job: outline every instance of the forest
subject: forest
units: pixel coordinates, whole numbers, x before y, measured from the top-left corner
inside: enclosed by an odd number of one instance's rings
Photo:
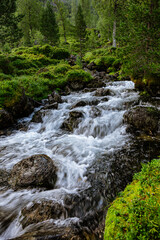
[[[160,131],[160,0],[0,0],[0,7],[0,239],[4,240],[11,239],[34,239],[113,240],[117,239],[128,240],[143,240],[160,239],[160,165],[159,161]],[[9,195],[13,202],[11,206]],[[48,194],[53,190],[52,196]]]

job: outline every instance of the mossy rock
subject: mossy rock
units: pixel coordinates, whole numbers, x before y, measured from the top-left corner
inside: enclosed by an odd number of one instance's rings
[[[157,108],[153,107],[150,107],[139,106],[132,108],[124,114],[124,122],[127,123],[129,127],[126,129],[129,131],[137,134],[138,133],[145,133],[149,135],[156,135],[159,130],[158,128],[159,126],[160,112]]]
[[[126,188],[120,195],[111,205],[109,209],[106,217],[105,228],[104,240],[143,240],[141,239],[150,240],[156,240],[160,239],[160,186],[160,159],[154,159],[151,163],[143,165],[141,172],[134,176],[134,181],[129,185]]]

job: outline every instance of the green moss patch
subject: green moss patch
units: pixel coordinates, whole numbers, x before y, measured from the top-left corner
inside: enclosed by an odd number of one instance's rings
[[[88,82],[92,80],[93,79],[90,73],[87,72],[83,70],[79,69],[74,69],[76,70],[72,70],[68,71],[66,78],[66,81],[69,82],[77,81]]]
[[[126,188],[120,195],[111,205],[108,211],[106,218],[104,239],[107,240],[151,240],[156,240],[160,239],[160,159],[155,159],[150,163],[143,165],[141,172],[137,174],[135,174],[133,182],[129,185]]]

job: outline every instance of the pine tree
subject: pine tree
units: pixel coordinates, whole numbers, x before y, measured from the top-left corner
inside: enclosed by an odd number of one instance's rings
[[[55,16],[53,8],[49,2],[48,2],[46,7],[43,11],[41,21],[41,32],[45,37],[51,44],[56,44],[59,39],[59,31],[58,26],[56,22]]]
[[[77,13],[75,17],[76,27],[76,36],[80,44],[80,53],[82,57],[82,51],[84,46],[86,34],[86,22],[85,22],[83,14],[81,4],[80,6],[79,4]]]
[[[21,22],[20,23],[21,28],[23,32],[24,37],[24,41],[25,45],[30,46],[32,41],[33,38],[34,40],[34,35],[37,30],[39,30],[40,26],[41,13],[42,9],[42,4],[40,1],[34,0],[17,0],[18,13],[22,14],[23,16],[23,18]]]
[[[7,0],[1,0],[0,3],[0,42],[2,45],[3,46],[6,42],[11,43],[12,46],[14,43],[19,41],[19,40],[22,36],[22,34],[19,28],[18,27],[18,22],[21,20],[22,16],[15,16],[16,8],[16,0],[11,0],[13,1]]]
[[[68,13],[67,15],[67,10],[63,2],[64,1],[57,0],[53,0],[53,2],[56,6],[57,10],[57,18],[60,24],[62,31],[63,31],[64,41],[67,42],[67,23],[68,25],[67,17]]]

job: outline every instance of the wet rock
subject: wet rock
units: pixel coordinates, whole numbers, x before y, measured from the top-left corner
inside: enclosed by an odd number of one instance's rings
[[[97,66],[96,65],[94,62],[91,62],[91,63],[87,65],[87,68],[90,70],[95,70]]]
[[[61,127],[61,128],[69,131],[73,131],[73,129],[78,127],[79,123],[80,123],[82,118],[83,118],[83,113],[78,111],[72,111],[71,113],[70,111],[69,118],[64,121]]]
[[[6,230],[9,226],[14,220],[16,216],[17,213],[15,208],[14,212],[13,209],[11,212],[9,208],[8,209],[4,209],[4,207],[0,206],[0,223],[1,221],[0,228],[0,233],[1,233]]]
[[[76,65],[76,56],[72,55],[71,54],[69,59],[68,57],[68,63],[72,66]]]
[[[11,186],[14,189],[30,187],[44,187],[48,189],[54,188],[55,183],[57,178],[56,172],[57,170],[51,158],[43,154],[39,154],[41,155],[34,155],[28,158],[24,159],[18,163],[14,165],[13,169],[11,171],[11,176],[8,182]]]
[[[38,103],[37,103],[33,100],[32,99],[27,97],[25,94],[24,90],[22,94],[19,98],[18,101],[15,102],[12,106],[8,107],[7,108],[7,109],[12,115],[14,119],[23,118],[21,117],[26,117],[33,112],[35,105],[36,107]]]
[[[49,95],[48,94],[48,98],[49,104],[58,103],[62,103],[62,100],[60,95],[54,91]]]
[[[43,122],[42,117],[44,116],[44,112],[41,111],[43,110],[40,110],[36,112],[35,113],[32,118],[31,122],[40,123],[42,123]]]
[[[52,104],[48,104],[42,108],[45,110],[48,109],[57,109],[58,107],[58,103],[54,103]]]
[[[10,113],[3,109],[0,109],[0,130],[3,129],[7,128],[14,124],[14,120],[12,115]]]
[[[70,88],[75,91],[80,90],[81,90],[85,87],[85,83],[81,81],[71,81],[69,85],[69,89]]]
[[[110,89],[100,88],[102,89],[97,89],[97,90],[94,95],[95,96],[101,96],[99,97],[104,96],[112,95],[113,97],[113,93]]]
[[[24,228],[31,224],[39,223],[50,219],[65,219],[66,213],[64,208],[60,203],[52,201],[44,201],[40,202],[33,202],[31,206],[30,204],[23,209],[22,209],[21,213],[22,217],[21,223],[23,227]]]
[[[96,105],[100,102],[97,100],[93,100],[91,101],[80,101],[73,105],[71,108],[72,109],[79,107],[82,107],[88,105],[93,106],[91,105]]]
[[[0,187],[8,187],[9,186],[8,182],[10,175],[10,173],[4,169],[0,169]]]
[[[28,232],[18,237],[10,239],[11,240],[83,240],[96,240],[96,238],[92,237],[92,239],[87,232],[83,232],[79,230],[79,236],[78,234],[78,230],[75,230],[74,224],[73,226],[65,227],[67,226],[56,227],[55,225],[53,228],[53,222],[52,224],[48,222],[46,227],[45,230],[40,226],[35,229],[32,229],[32,232]],[[99,237],[98,239],[101,240]],[[93,235],[91,234],[90,234],[91,236]],[[44,226],[44,223],[43,224]]]
[[[88,88],[100,88],[105,86],[105,84],[102,80],[98,78],[99,79],[95,79],[90,82],[85,86]]]
[[[98,88],[85,88],[83,91],[84,93],[89,92],[97,91],[95,90]]]
[[[124,114],[124,122],[128,124],[129,126],[127,130],[130,132],[135,133],[139,133],[143,132],[149,135],[153,135],[157,134],[159,125],[160,123],[160,112],[157,108],[151,107],[138,106],[131,109]]]

